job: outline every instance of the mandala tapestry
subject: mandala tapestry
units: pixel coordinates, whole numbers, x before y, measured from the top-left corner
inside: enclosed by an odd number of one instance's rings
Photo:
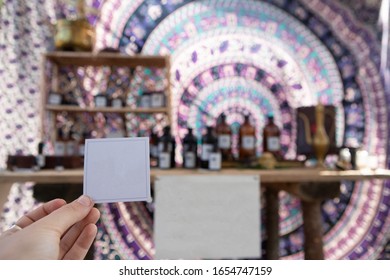
[[[97,30],[97,49],[114,48],[128,54],[170,55],[172,67],[172,129],[178,144],[177,150],[181,151],[180,140],[189,125],[199,136],[206,124],[213,123],[222,112],[226,112],[228,124],[238,128],[244,113],[250,113],[257,130],[259,154],[261,151],[261,132],[265,124],[267,114],[273,113],[276,123],[282,130],[281,143],[284,154],[290,159],[296,158],[296,138],[295,109],[302,106],[312,106],[319,102],[336,106],[336,139],[338,145],[361,145],[370,153],[377,154],[380,167],[388,167],[388,114],[389,90],[385,88],[379,71],[380,47],[375,29],[362,23],[342,1],[320,0],[270,0],[266,1],[244,0],[209,0],[199,1],[177,0],[139,0],[125,1],[113,0],[88,2],[100,11],[100,16],[90,18]],[[377,180],[368,182],[342,182],[340,197],[323,203],[325,259],[385,259],[390,227],[390,185]],[[101,205],[102,213],[95,250],[95,259],[154,259],[153,228],[153,203],[117,203]],[[283,259],[303,259],[303,231],[299,200],[282,192],[280,215],[280,254]],[[144,116],[130,115],[128,129],[136,135],[141,129],[139,124],[149,120]],[[14,113],[13,105],[1,106],[1,115],[10,118]],[[11,98],[0,83],[2,102]],[[133,90],[128,102],[134,102],[139,91]],[[25,111],[16,105],[21,119],[26,119]],[[26,196],[14,191],[10,200]],[[13,211],[13,203],[8,203],[8,213]],[[1,135],[6,141],[13,134]],[[366,10],[366,18],[373,18]],[[1,125],[17,124],[11,121]],[[267,241],[262,231],[262,241]],[[4,66],[0,75],[5,75]],[[10,83],[7,88],[16,86]]]

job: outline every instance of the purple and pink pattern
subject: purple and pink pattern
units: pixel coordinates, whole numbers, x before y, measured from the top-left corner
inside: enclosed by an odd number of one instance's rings
[[[214,0],[200,1],[178,0],[137,0],[131,1],[109,0],[88,0],[88,5],[99,10],[99,15],[90,15],[89,20],[95,25],[97,33],[97,49],[113,47],[130,54],[170,54],[172,59],[173,107],[173,131],[178,141],[182,137],[186,126],[193,125],[199,135],[207,123],[214,120],[223,111],[228,112],[228,122],[235,127],[241,122],[243,112],[251,112],[259,134],[264,124],[264,115],[271,112],[282,129],[282,146],[288,158],[295,158],[294,142],[296,135],[294,108],[305,105],[312,105],[321,102],[337,106],[337,144],[360,144],[371,153],[378,155],[380,167],[388,167],[388,115],[389,89],[385,89],[379,73],[380,46],[374,33],[363,25],[347,6],[340,4],[348,1],[318,0],[270,0],[262,1]],[[5,0],[1,10],[0,57],[0,121],[0,167],[4,168],[7,153],[35,153],[40,133],[39,106],[40,54],[53,48],[52,35],[48,22],[54,22],[57,11],[51,1],[38,0],[39,4],[18,0]],[[323,203],[325,254],[327,259],[385,259],[390,228],[390,184],[375,181],[361,183],[343,182],[341,197]],[[101,206],[102,213],[96,245],[95,259],[154,259],[153,231],[153,205],[144,203],[118,203]],[[302,222],[299,200],[285,193],[281,193],[281,254],[284,259],[302,259]],[[0,229],[8,227],[19,215],[38,204],[32,197],[31,185],[14,185],[1,220]],[[127,127],[131,135],[138,135],[145,127],[157,124],[160,131],[164,124],[164,116],[149,117],[128,115]],[[95,93],[95,72],[80,74],[86,77],[86,103]],[[354,1],[354,10],[359,14],[364,10],[364,17],[371,19],[378,7],[367,8],[364,1]],[[143,89],[137,87],[128,100],[128,104],[133,104]],[[143,79],[149,73],[137,72],[134,79]],[[261,138],[259,137],[257,152],[261,153]]]

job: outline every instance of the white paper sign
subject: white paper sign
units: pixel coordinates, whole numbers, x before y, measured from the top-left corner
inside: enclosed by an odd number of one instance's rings
[[[136,138],[120,138],[98,139],[87,139],[85,146],[84,169],[84,194],[88,195],[97,203],[123,202],[130,201],[147,201],[151,199],[150,186],[149,140],[146,136]]]
[[[212,175],[190,175],[186,176],[156,176],[155,188],[154,239],[156,252],[155,259],[189,259],[256,258],[260,257],[261,249],[260,183],[260,176]]]

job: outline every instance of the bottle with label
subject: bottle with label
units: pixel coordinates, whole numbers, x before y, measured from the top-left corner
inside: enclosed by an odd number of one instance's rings
[[[57,131],[57,138],[54,144],[54,154],[57,156],[64,156],[66,152],[66,142],[64,136],[63,130],[60,127]]]
[[[245,115],[244,119],[244,123],[241,126],[239,130],[239,156],[240,160],[246,163],[250,163],[250,161],[256,157],[256,136],[255,138],[256,133],[255,128],[250,122],[249,115]]]
[[[157,108],[166,106],[165,105],[165,97],[163,92],[153,92],[151,95],[150,106],[153,108]]]
[[[151,93],[149,92],[144,92],[139,98],[139,107],[142,108],[150,108],[151,106]]]
[[[48,100],[48,104],[54,105],[58,105],[62,104],[62,96],[61,94],[57,92],[52,91],[49,93]]]
[[[57,138],[54,144],[54,155],[56,156],[55,161],[55,170],[62,170],[64,169],[63,158],[66,154],[66,147],[67,145],[65,136],[64,138],[64,133],[62,129],[63,128],[59,128],[57,132]]]
[[[210,153],[213,151],[214,145],[218,143],[218,140],[214,133],[213,128],[214,127],[208,126],[205,128],[207,129],[205,134],[203,135],[202,139],[201,150],[200,163],[200,167],[205,169],[209,169],[209,165]]]
[[[80,156],[84,156],[85,152],[85,143],[86,139],[90,138],[89,137],[89,133],[85,131],[82,134],[82,135],[79,140],[78,147],[78,155]]]
[[[185,136],[183,140],[183,168],[192,169],[197,167],[197,140],[194,134],[193,135],[193,130],[192,128],[188,128],[188,132]]]
[[[230,127],[226,122],[226,116],[225,114],[221,114],[220,118],[220,122],[217,124],[216,128],[216,132],[218,139],[218,146],[220,150],[222,156],[222,160],[224,161],[228,161],[232,159],[231,142],[232,144],[232,131]]]
[[[275,157],[277,159],[281,159],[281,155],[280,134],[280,130],[278,126],[274,123],[274,119],[273,115],[268,115],[268,121],[263,130],[263,152],[268,152],[272,153]]]
[[[75,139],[74,138],[74,133],[72,130],[67,134],[70,136],[66,137],[66,153],[64,153],[68,156],[73,156],[77,154],[77,143]]]
[[[61,98],[61,105],[71,105],[78,106],[78,103],[75,97],[73,92],[71,91],[70,91],[63,93],[63,94]]]
[[[175,147],[176,149],[175,141],[171,134],[171,130],[170,126],[166,126],[163,130],[163,134],[159,140],[158,146],[159,158],[159,167],[164,169],[169,168],[174,168],[175,166]]]
[[[95,107],[98,108],[106,107],[108,102],[107,103],[107,98],[105,94],[101,93],[99,94],[97,94],[94,99],[95,101]]]
[[[38,147],[38,153],[36,157],[36,165],[37,169],[43,169],[46,163],[46,159],[44,154],[43,153],[44,144],[43,142],[39,142]]]
[[[209,162],[209,170],[215,170],[213,171],[221,170],[222,160],[222,155],[221,150],[219,147],[218,141],[216,141],[213,146],[213,148],[211,152],[210,151]]]
[[[158,135],[154,132],[152,131],[149,136],[150,154],[150,161],[151,167],[157,167],[158,163],[158,159],[159,155],[158,150],[158,141],[159,143]]]
[[[110,94],[109,103],[112,108],[123,108],[125,105],[125,103],[122,97],[118,94],[115,94],[115,93],[111,95]]]

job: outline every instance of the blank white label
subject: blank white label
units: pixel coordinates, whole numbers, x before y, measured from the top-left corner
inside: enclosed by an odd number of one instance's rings
[[[106,107],[107,105],[107,100],[106,98],[102,96],[99,96],[95,98],[95,106],[98,107]]]
[[[120,108],[124,106],[122,106],[122,101],[119,99],[115,99],[113,100],[112,101],[112,107],[116,108]]]
[[[151,107],[155,107],[153,108],[159,107],[163,107],[164,105],[164,95],[162,94],[152,94],[151,101]]]
[[[53,93],[51,94],[50,94],[48,99],[48,103],[54,105],[59,105],[61,102],[61,96],[59,94]]]
[[[133,201],[146,201],[151,198],[150,191],[150,171],[149,148],[149,138],[145,137],[133,137],[135,138],[86,139],[84,166],[84,184],[83,193],[90,196],[96,203],[128,202]]]
[[[280,150],[280,144],[279,137],[268,137],[267,140],[267,146],[269,151],[276,151]]]
[[[204,160],[209,160],[209,157],[211,152],[213,148],[213,145],[211,144],[203,144],[202,147],[201,156],[201,160],[206,161]]]
[[[209,165],[209,169],[212,170],[220,170],[221,168],[221,153],[216,153],[212,152],[211,154],[210,152]]]
[[[170,168],[171,160],[171,158],[170,153],[162,152],[159,155],[159,167],[163,169]]]
[[[260,180],[258,176],[226,175],[215,176],[198,174],[183,176],[157,176],[155,182],[155,198],[154,241],[156,253],[154,258],[159,260],[174,259],[194,260],[201,259],[227,259],[258,258],[261,254],[261,205]]]
[[[227,149],[231,147],[231,139],[230,135],[219,135],[218,138],[218,142],[219,148],[223,149]]]
[[[252,136],[243,136],[242,139],[242,148],[247,149],[254,149],[255,147],[255,138]]]
[[[66,154],[70,156],[75,155],[76,153],[76,148],[77,146],[75,142],[73,141],[69,141],[68,143],[67,141],[66,150]]]
[[[185,156],[185,162],[184,160],[185,166],[183,167],[188,168],[195,168],[196,166],[196,157],[194,152],[185,152],[184,158]]]
[[[65,154],[65,143],[63,142],[55,142],[54,147],[54,152],[56,156],[64,156]]]

